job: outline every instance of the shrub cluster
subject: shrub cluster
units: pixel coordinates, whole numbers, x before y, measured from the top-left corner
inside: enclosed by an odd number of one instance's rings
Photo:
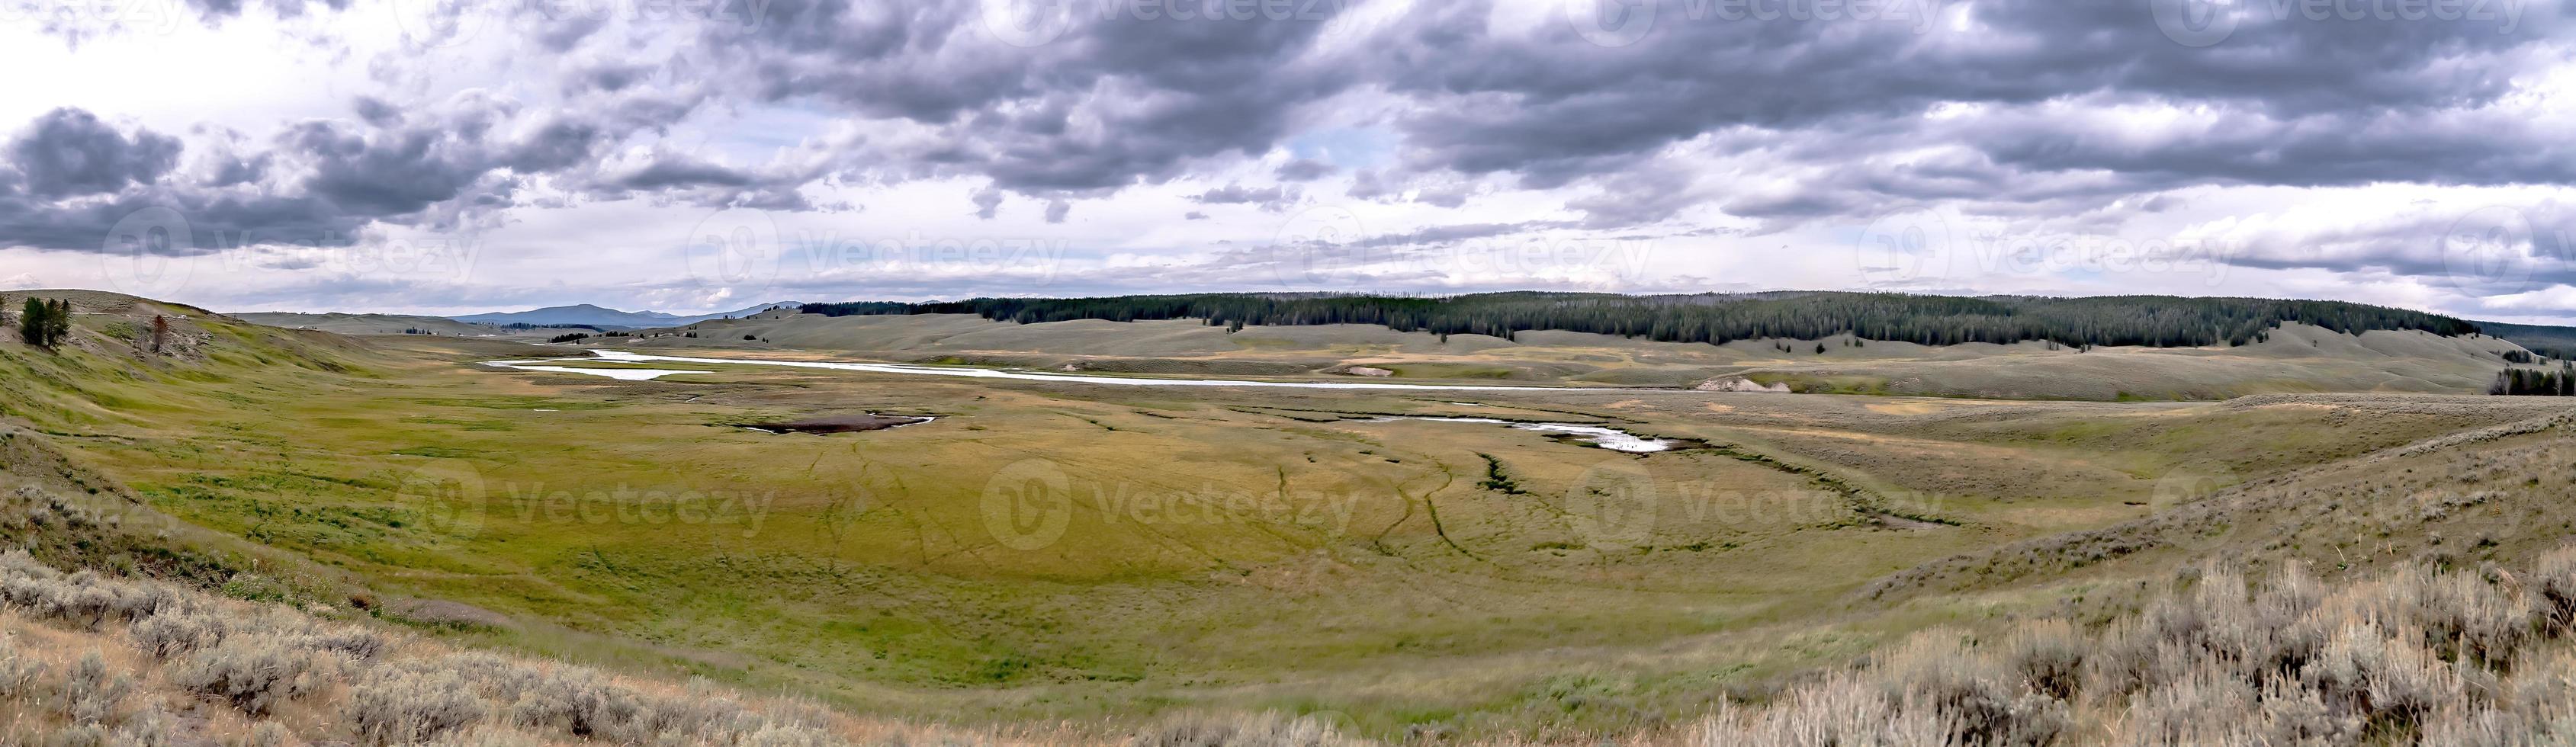
[[[239,743],[260,745],[347,741],[370,745],[525,745],[581,743],[664,746],[797,747],[850,744],[832,713],[805,703],[748,703],[701,680],[680,688],[640,685],[584,667],[464,652],[362,625],[327,620],[281,606],[227,600],[153,581],[54,570],[19,550],[0,555],[0,628],[35,621],[102,644],[68,666],[53,666],[9,637],[0,637],[0,699],[23,705],[13,738],[34,733],[34,743],[78,745],[203,744],[203,723],[180,729],[169,703],[213,702],[231,709]]]
[[[2390,745],[2531,745],[2576,743],[2576,623],[2576,547],[2548,553],[2526,577],[2495,568],[2444,572],[2415,567],[2331,589],[2293,563],[2259,586],[2228,570],[2207,571],[2131,615],[2088,630],[2064,620],[2026,621],[1997,638],[1937,629],[1874,657],[1866,666],[1794,688],[1764,707],[1725,706],[1702,727],[1706,745],[2045,745],[2049,744]]]

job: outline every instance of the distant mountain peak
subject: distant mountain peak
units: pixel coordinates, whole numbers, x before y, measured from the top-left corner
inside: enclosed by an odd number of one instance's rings
[[[625,311],[586,303],[548,307],[516,312],[494,312],[447,317],[458,321],[494,324],[575,324],[614,327],[648,327],[681,325],[701,321],[754,314],[779,306],[797,307],[802,302],[783,301],[760,304],[732,311],[698,315],[681,315],[655,311]]]

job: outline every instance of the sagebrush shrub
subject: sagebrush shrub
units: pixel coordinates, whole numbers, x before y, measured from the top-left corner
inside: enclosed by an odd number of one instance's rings
[[[2197,572],[2185,587],[2142,602],[2137,611],[2090,629],[2062,620],[2021,621],[1988,644],[1959,632],[1923,634],[1877,656],[1861,668],[1790,690],[1762,709],[1723,704],[1700,732],[1706,745],[2003,744],[2234,745],[2576,745],[2576,552],[2575,545],[2542,555],[2526,580],[2494,567],[2468,571],[2415,567],[2329,587],[2294,562],[2257,586],[2227,567]],[[1926,723],[1942,727],[1937,737],[1914,733]]]
[[[488,712],[483,702],[474,697],[469,683],[455,671],[440,668],[404,666],[382,671],[352,687],[343,715],[363,737],[376,744],[414,744],[452,733],[484,719]]]
[[[244,712],[254,716],[266,715],[288,700],[315,692],[335,680],[337,666],[327,658],[335,655],[295,646],[291,640],[236,635],[210,648],[197,651],[168,671],[172,684],[199,694],[223,698]]]

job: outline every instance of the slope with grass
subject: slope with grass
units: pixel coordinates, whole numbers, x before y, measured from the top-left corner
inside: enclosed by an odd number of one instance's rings
[[[1943,623],[1850,669],[1831,668],[1758,695],[1759,705],[1725,707],[1701,732],[1707,745],[1869,744],[2561,744],[2576,735],[2566,672],[2576,664],[2576,549],[2564,545],[2576,518],[2564,499],[2576,481],[2576,411],[2555,409],[2515,422],[2466,431],[2254,479],[2136,521],[2031,540],[1920,566],[1873,583],[1856,607],[1873,616],[1913,616]],[[2442,406],[2416,399],[2346,397],[2273,399],[2246,406],[2346,408],[2365,412]]]
[[[341,608],[241,601],[149,579],[117,579],[86,570],[67,574],[16,550],[0,556],[0,736],[10,744],[251,745],[322,744],[508,746],[558,744],[642,744],[789,747],[961,740],[967,736],[894,723],[858,721],[805,702],[747,698],[700,681],[679,685],[561,664],[469,651],[352,617]]]
[[[736,366],[642,382],[484,367],[478,361],[580,350],[448,337],[350,338],[192,318],[209,340],[196,357],[145,354],[103,331],[123,316],[81,315],[80,343],[52,353],[0,342],[15,417],[62,463],[96,475],[106,497],[202,528],[216,569],[172,578],[220,587],[256,562],[294,595],[460,641],[661,678],[698,677],[755,692],[803,693],[844,712],[945,720],[966,728],[1075,719],[1089,735],[1123,735],[1179,712],[1301,714],[1365,736],[1572,741],[1676,736],[1724,698],[1756,696],[1803,671],[1844,663],[1926,626],[1981,620],[1986,599],[2037,599],[2024,587],[1960,585],[1934,601],[1899,592],[1854,602],[1875,580],[1923,566],[1925,589],[1953,583],[1942,561],[2175,513],[2171,488],[2293,479],[2311,467],[2553,413],[2538,397],[2275,396],[2218,403],[2070,402],[1617,391],[1401,392],[1124,387]],[[1681,451],[1629,456],[1493,424],[1379,420],[1388,414],[1590,424],[1697,443]],[[942,416],[907,428],[821,436],[747,431],[742,425],[872,413]],[[978,319],[905,317],[959,328],[879,327],[886,339],[945,339],[978,330],[1027,333]],[[1622,341],[1599,350],[1656,362],[1684,347],[1753,357],[1765,349]],[[1417,345],[1417,338],[1299,339],[1319,328],[1295,327],[1279,346]],[[1533,346],[1529,334],[1476,352],[1535,347],[1555,365],[1593,365],[1570,347]],[[112,555],[45,554],[45,563],[113,568]],[[1958,345],[1928,355],[1975,357]]]

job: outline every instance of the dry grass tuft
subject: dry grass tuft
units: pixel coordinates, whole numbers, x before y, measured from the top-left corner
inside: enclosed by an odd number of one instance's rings
[[[2576,743],[2576,562],[2576,546],[2541,556],[2527,579],[2497,568],[2441,572],[2411,567],[2329,589],[2294,562],[2259,586],[2226,569],[2210,570],[2132,614],[2089,630],[2064,620],[2023,621],[1991,645],[1954,630],[1923,632],[1858,668],[1792,689],[1763,708],[1724,706],[1701,727],[1700,742],[1711,747],[1791,745],[2363,745],[2531,745]]]
[[[804,702],[747,698],[702,681],[677,686],[572,666],[455,649],[397,632],[320,619],[281,606],[224,599],[154,581],[113,578],[87,571],[65,574],[16,551],[0,555],[0,745],[238,745],[254,747],[330,744],[526,747],[575,744],[754,747],[818,747],[859,744],[1063,743],[1062,734],[1032,740],[997,738],[898,723],[859,721]],[[1175,744],[1340,745],[1318,725],[1264,718],[1235,722],[1236,736]]]
[[[1127,747],[1356,747],[1366,743],[1343,736],[1330,724],[1308,717],[1291,718],[1277,713],[1266,713],[1253,716],[1188,716],[1172,719],[1131,739]]]

